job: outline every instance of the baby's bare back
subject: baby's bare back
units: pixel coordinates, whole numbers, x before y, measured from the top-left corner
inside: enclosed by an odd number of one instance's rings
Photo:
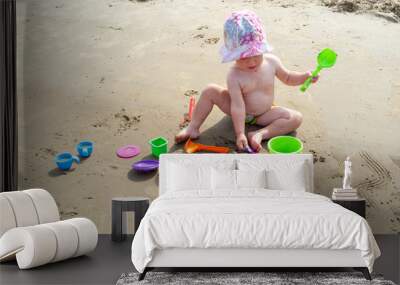
[[[257,70],[253,71],[243,71],[236,68],[232,71],[231,76],[234,76],[239,83],[242,92],[245,105],[246,113],[257,116],[262,114],[271,109],[274,99],[274,88],[275,68],[273,64],[266,59],[263,63]]]

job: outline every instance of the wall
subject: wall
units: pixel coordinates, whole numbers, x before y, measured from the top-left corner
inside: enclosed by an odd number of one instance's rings
[[[133,162],[150,155],[148,140],[161,134],[169,139],[171,151],[182,151],[181,146],[173,146],[172,141],[187,108],[188,94],[197,93],[210,82],[224,85],[228,65],[219,64],[218,49],[221,44],[222,24],[229,11],[246,7],[257,11],[265,24],[268,39],[275,48],[275,52],[289,69],[304,71],[314,68],[316,55],[323,47],[331,47],[339,53],[337,65],[332,69],[323,71],[320,81],[305,95],[299,92],[298,88],[276,83],[276,103],[302,112],[305,119],[297,135],[305,142],[305,151],[315,154],[316,192],[329,196],[333,188],[341,185],[343,161],[347,155],[352,157],[354,169],[354,184],[368,201],[367,216],[375,233],[399,232],[400,228],[400,156],[399,152],[400,130],[400,54],[395,47],[400,46],[400,25],[365,14],[360,15],[335,13],[328,8],[307,1],[271,2],[249,1],[124,1],[82,1],[43,0],[39,1],[18,1],[18,84],[20,124],[20,188],[41,187],[49,190],[55,197],[64,218],[80,215],[93,219],[103,233],[110,232],[111,198],[118,196],[147,196],[153,199],[157,196],[158,174],[140,176],[130,170]],[[233,146],[234,140],[231,122],[215,109],[204,125],[201,142]],[[95,154],[67,173],[56,170],[53,160],[55,153],[63,151],[74,151],[76,143],[84,138],[95,141]],[[141,155],[134,159],[123,160],[116,157],[115,150],[124,144],[138,144],[142,149]]]

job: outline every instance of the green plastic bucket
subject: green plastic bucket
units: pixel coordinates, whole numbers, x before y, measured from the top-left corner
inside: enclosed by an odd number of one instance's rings
[[[301,153],[303,149],[303,145],[300,139],[290,136],[278,136],[269,140],[267,145],[268,147],[268,151],[272,154],[292,154]]]
[[[158,138],[153,138],[153,139],[149,141],[149,143],[151,146],[152,155],[156,157],[159,157],[161,154],[166,153],[167,153],[168,149],[168,140],[163,137],[156,137]]]

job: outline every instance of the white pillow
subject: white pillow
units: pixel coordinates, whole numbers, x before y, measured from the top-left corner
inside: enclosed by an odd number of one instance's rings
[[[212,189],[217,191],[220,190],[236,190],[237,188],[236,170],[228,169],[223,169],[215,168],[213,167],[211,172],[212,174]]]
[[[287,165],[277,165],[276,167],[267,170],[267,177],[268,185],[267,183],[269,189],[278,190],[301,191],[306,191],[308,183],[308,178],[306,175],[307,171],[305,162],[298,163],[292,164],[288,168]]]
[[[172,163],[168,164],[169,169],[168,170],[167,187],[168,191],[181,191],[197,189],[211,189],[211,167],[201,166],[190,166],[182,164]]]
[[[236,170],[237,178],[237,184],[238,188],[267,188],[267,173],[265,169],[261,169],[263,170]]]
[[[295,157],[291,156],[286,157],[285,155],[269,155],[268,159],[267,159],[261,155],[251,159],[238,159],[238,169],[243,170],[252,170],[257,171],[261,169],[266,169],[267,175],[268,189],[283,190],[281,189],[288,190],[309,191],[312,187],[312,182],[310,179],[310,171],[312,174],[312,171],[305,160],[300,160]]]

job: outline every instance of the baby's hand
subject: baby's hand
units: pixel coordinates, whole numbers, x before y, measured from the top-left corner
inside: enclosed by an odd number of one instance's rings
[[[241,151],[245,150],[248,146],[248,141],[246,136],[242,133],[242,134],[237,135],[236,142],[236,144],[239,150]]]
[[[318,81],[319,77],[319,75],[316,76],[312,78],[312,83],[314,83]],[[308,71],[307,74],[307,78],[311,76],[312,76],[312,72],[310,71]]]

